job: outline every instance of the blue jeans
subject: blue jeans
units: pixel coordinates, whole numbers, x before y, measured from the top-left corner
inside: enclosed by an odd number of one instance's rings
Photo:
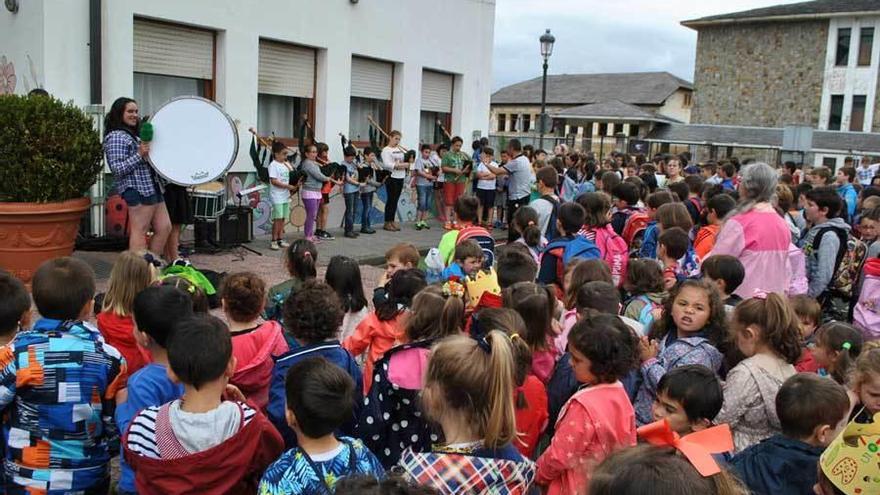
[[[433,185],[423,185],[425,186],[420,185],[416,186],[417,188],[417,210],[420,212],[425,212],[430,211],[433,198]]]
[[[372,208],[373,198],[374,192],[370,192],[366,193],[360,193],[361,205],[361,229],[369,229],[371,225],[370,219],[370,215]]]
[[[354,227],[354,221],[358,192],[352,192],[343,194],[345,203],[344,222],[344,226],[345,232],[352,232]]]

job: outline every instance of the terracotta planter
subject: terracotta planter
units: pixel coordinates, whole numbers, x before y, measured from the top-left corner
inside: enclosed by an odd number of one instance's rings
[[[8,203],[0,202],[0,266],[28,284],[38,266],[46,260],[58,257],[69,256],[73,252],[76,237],[82,217],[90,206],[90,199],[86,197],[55,203]]]

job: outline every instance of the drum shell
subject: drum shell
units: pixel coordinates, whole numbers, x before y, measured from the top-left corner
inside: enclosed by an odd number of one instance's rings
[[[192,191],[190,195],[191,196],[193,216],[198,219],[209,220],[213,220],[218,218],[224,213],[227,203],[227,197],[226,188],[224,187],[215,190],[207,190],[203,188],[197,188]]]

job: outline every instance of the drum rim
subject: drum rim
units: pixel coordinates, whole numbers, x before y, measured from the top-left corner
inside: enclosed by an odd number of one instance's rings
[[[237,159],[240,146],[237,126],[231,118],[219,104],[207,98],[194,95],[183,95],[174,97],[164,103],[156,109],[146,122],[152,122],[153,118],[166,106],[178,100],[201,100],[208,103],[216,108],[225,117],[233,132],[234,140],[234,147],[231,159],[224,169],[216,175],[198,183],[181,183],[171,179],[167,176],[153,163],[150,155],[147,155],[146,160],[157,174],[165,180],[171,183],[185,187],[192,187],[215,181],[226,174],[232,167]]]

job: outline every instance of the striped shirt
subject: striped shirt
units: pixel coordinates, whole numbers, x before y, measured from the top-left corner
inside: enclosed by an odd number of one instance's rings
[[[143,196],[152,196],[162,192],[161,188],[155,179],[154,172],[148,162],[138,153],[139,141],[130,134],[122,130],[114,130],[105,137],[103,145],[108,165],[114,175],[114,181],[117,192],[121,194],[128,189],[133,189]]]

